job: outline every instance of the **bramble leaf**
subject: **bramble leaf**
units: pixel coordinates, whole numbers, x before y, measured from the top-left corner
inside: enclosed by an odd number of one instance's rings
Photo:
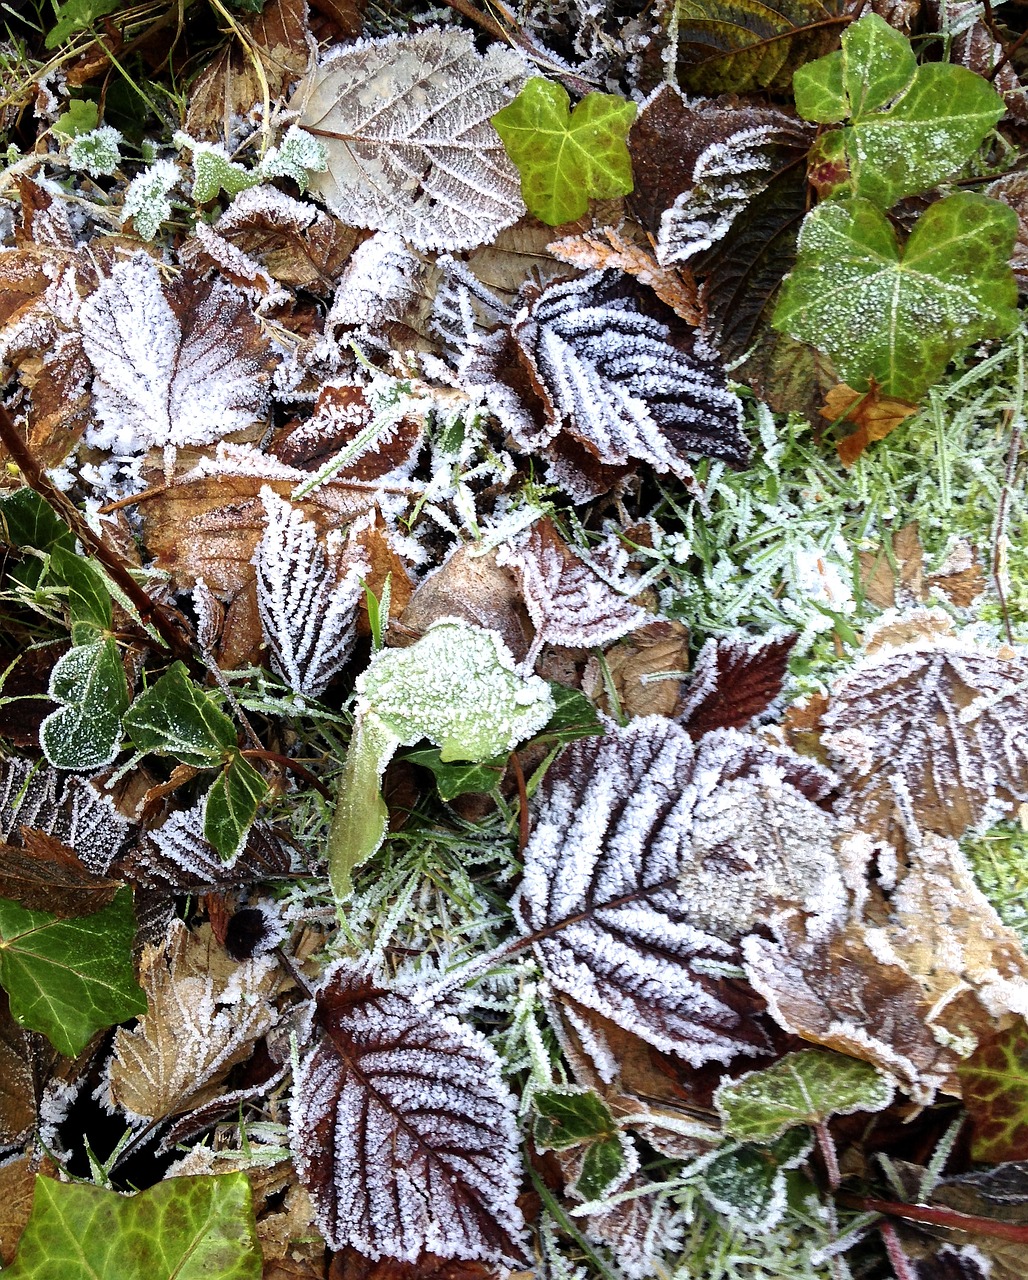
[[[37,1178],[32,1211],[13,1264],[4,1271],[5,1280],[45,1280],[52,1276],[103,1276],[105,1280],[260,1280],[262,1265],[249,1184],[244,1173],[172,1178],[130,1197],[83,1183],[64,1184],[43,1176]]]
[[[130,702],[125,675],[115,640],[100,638],[89,643],[76,645],[62,655],[52,669],[49,688],[51,698],[62,705],[43,720],[39,733],[40,745],[49,762],[59,768],[89,770],[111,763],[117,754],[121,736],[121,717]]]
[[[91,915],[62,920],[50,913],[29,911],[8,900],[0,899],[0,984],[8,991],[12,1014],[20,1024],[45,1034],[59,1051],[72,1058],[81,1052],[95,1032],[147,1011],[146,999],[135,981],[132,956],[135,927],[131,890],[120,889],[109,906]]]
[[[521,175],[521,194],[530,212],[552,227],[584,216],[590,198],[609,198],[630,193],[634,186],[626,138],[637,111],[636,104],[614,95],[590,92],[571,111],[569,95],[561,85],[541,77],[531,77],[513,102],[492,117],[492,125],[503,141],[505,149]]]
[[[946,62],[918,66],[908,41],[876,14],[869,14],[848,28],[842,38],[842,49],[796,71],[794,80],[797,108],[805,118],[821,123],[838,122],[848,117],[851,123],[841,131],[841,147],[846,157],[834,189],[888,208],[905,196],[931,189],[962,166],[1006,111],[1003,99],[983,76]]]
[[[1028,1160],[1028,1026],[1022,1018],[980,1045],[958,1069],[964,1104],[970,1114],[972,1129],[972,1156],[975,1161],[992,1162]]]
[[[823,1122],[832,1115],[861,1111],[874,1112],[884,1109],[893,1099],[894,1085],[869,1063],[824,1049],[815,1048],[787,1054],[771,1066],[723,1083],[716,1092],[714,1100],[730,1136],[754,1142],[773,1142],[789,1129],[799,1125],[812,1126]]]
[[[868,390],[873,380],[884,395],[915,403],[940,375],[953,354],[977,338],[1002,336],[1017,326],[1016,283],[1008,263],[1018,227],[1015,211],[976,193],[957,193],[931,205],[917,223],[901,251],[891,224],[876,206],[865,200],[821,203],[805,220],[800,234],[797,264],[783,284],[773,321],[774,327],[801,341],[812,343],[832,359],[843,381],[857,390]]]

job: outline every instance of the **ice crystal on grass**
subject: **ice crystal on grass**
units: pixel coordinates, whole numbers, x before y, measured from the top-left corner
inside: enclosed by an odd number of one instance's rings
[[[363,597],[362,581],[370,572],[370,563],[359,544],[339,530],[330,531],[322,543],[315,523],[305,518],[302,511],[265,486],[261,492],[268,525],[253,557],[257,572],[257,599],[264,635],[272,654],[273,665],[297,693],[316,698],[348,660],[355,642],[357,609]]]
[[[317,1225],[333,1249],[353,1247],[371,1258],[389,1257],[412,1263],[426,1250],[443,1258],[520,1261],[522,1218],[516,1200],[521,1180],[513,1100],[502,1081],[499,1060],[479,1033],[433,1008],[421,994],[391,988],[344,961],[330,971],[318,997],[318,1020],[326,1037],[303,1061],[297,1078],[291,1116],[291,1140],[297,1172],[314,1201]]]
[[[462,365],[461,376],[467,388],[479,391],[524,451],[544,454],[550,461],[549,476],[578,502],[607,490],[638,461],[681,477],[689,474],[688,456],[720,457],[733,465],[744,465],[750,449],[741,429],[741,403],[727,388],[724,372],[713,355],[694,342],[691,353],[672,343],[670,326],[642,312],[622,278],[612,272],[597,272],[573,281],[555,283],[520,308],[510,325],[480,341]]]
[[[545,778],[525,862],[518,912],[523,933],[535,937],[534,950],[552,987],[667,1052],[675,1053],[693,1065],[759,1051],[766,1045],[760,1024],[744,1015],[739,993],[714,975],[721,964],[737,962],[739,937],[799,913],[813,935],[822,934],[846,909],[846,895],[833,850],[834,822],[810,799],[825,795],[831,776],[787,753],[777,753],[756,739],[729,730],[708,735],[696,746],[680,726],[656,716],[570,746]],[[596,1063],[602,1076],[610,1064]]]
[[[89,444],[125,455],[155,446],[175,447],[210,442],[249,425],[262,415],[267,404],[268,348],[241,293],[225,283],[201,282],[186,276],[167,289],[152,258],[141,255],[116,265],[109,276],[81,307],[80,318],[85,350],[96,371],[94,397],[99,423],[88,430]]]
[[[515,52],[496,46],[479,56],[469,32],[429,28],[414,35],[359,41],[338,48],[301,87],[291,105],[302,112],[300,124],[325,142],[328,171],[313,176],[310,186],[347,225],[398,232],[420,249],[468,248],[489,241],[524,212],[517,173],[489,119],[512,99],[526,76],[526,66]]]

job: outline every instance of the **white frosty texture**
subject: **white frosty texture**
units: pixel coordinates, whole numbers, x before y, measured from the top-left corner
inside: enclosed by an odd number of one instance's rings
[[[190,809],[174,811],[161,827],[147,831],[132,856],[134,877],[147,886],[166,892],[194,891],[269,878],[289,870],[289,859],[267,828],[258,823],[250,828],[244,848],[225,861],[204,837],[206,796]]]
[[[333,1250],[353,1247],[370,1258],[390,1257],[413,1263],[424,1250],[443,1257],[520,1261],[523,1219],[516,1202],[521,1176],[514,1100],[504,1084],[497,1055],[479,1033],[400,990],[394,992],[345,960],[330,970],[318,1000],[319,1019],[327,1038],[300,1064],[291,1111],[291,1144],[298,1176],[313,1198],[317,1225]]]
[[[417,302],[424,265],[406,246],[402,238],[394,233],[382,231],[360,244],[353,252],[341,278],[325,323],[326,332],[341,326],[377,328],[402,315]]]
[[[661,265],[684,262],[702,252],[726,235],[737,217],[751,200],[764,190],[780,165],[780,146],[783,140],[795,142],[795,123],[783,116],[779,121],[741,129],[725,138],[710,144],[701,151],[693,167],[692,185],[677,196],[672,206],[662,214],[655,255]]]
[[[518,175],[489,119],[511,100],[526,78],[527,67],[519,55],[496,44],[479,56],[470,33],[430,28],[414,35],[359,40],[341,47],[303,84],[289,106],[301,109],[300,126],[326,131],[319,135],[328,150],[328,170],[311,178],[311,187],[347,225],[394,231],[421,249],[461,249],[488,242],[525,212]]]
[[[651,621],[653,616],[612,589],[564,543],[549,520],[539,522],[517,539],[500,547],[497,553],[497,564],[509,566],[517,574],[526,608],[536,629],[549,643],[571,647],[605,646]]]
[[[122,454],[141,452],[153,446],[182,446],[212,442],[252,424],[267,408],[267,390],[258,363],[244,348],[250,334],[241,332],[240,313],[251,319],[240,292],[220,281],[213,284],[183,326],[166,296],[155,262],[142,254],[118,265],[79,311],[83,345],[96,373],[93,390],[99,425],[91,425],[85,437],[90,445]]]
[[[821,936],[846,914],[847,896],[833,848],[834,820],[812,801],[826,793],[832,777],[787,752],[773,750],[756,738],[732,730],[709,733],[696,745],[679,725],[655,715],[570,746],[545,778],[532,835],[525,852],[524,880],[517,907],[523,935],[539,935],[533,947],[551,987],[665,1051],[696,1065],[763,1049],[762,1034],[733,1008],[731,990],[711,974],[710,962],[737,963],[739,938],[755,928],[772,928],[799,912],[811,936]],[[595,1063],[602,1076],[610,1064]]]
[[[135,230],[143,239],[152,240],[163,222],[172,215],[171,203],[167,197],[168,193],[178,182],[181,175],[176,165],[171,160],[161,159],[132,179],[126,191],[122,212],[122,219],[125,223],[131,218]]]
[[[85,778],[69,777],[46,765],[33,766],[29,761],[11,759],[0,764],[0,838],[7,842],[23,826],[41,830],[69,846],[89,869],[99,875],[104,874],[128,838],[132,826],[117,811],[111,800],[97,792]]]
[[[106,125],[74,138],[68,147],[68,162],[70,167],[87,172],[91,177],[96,178],[113,174],[120,161],[119,147],[123,140],[121,133],[112,127]]]
[[[359,543],[339,530],[329,531],[323,542],[313,521],[306,519],[302,510],[264,486],[260,492],[268,522],[252,559],[257,571],[257,601],[264,636],[271,652],[273,665],[296,693],[316,698],[347,662],[355,645],[357,613],[363,594],[362,580],[370,574],[370,563]]]

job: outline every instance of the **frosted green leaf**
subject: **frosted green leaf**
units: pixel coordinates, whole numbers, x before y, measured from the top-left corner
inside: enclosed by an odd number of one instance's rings
[[[607,1106],[594,1091],[574,1088],[541,1090],[533,1094],[533,1105],[538,1114],[534,1128],[535,1143],[540,1150],[565,1150],[575,1147],[585,1146],[575,1183],[575,1190],[587,1202],[601,1197],[621,1175],[626,1165],[626,1154],[621,1135]]]
[[[293,124],[285,134],[279,146],[269,149],[259,168],[260,177],[287,177],[295,181],[302,192],[306,192],[310,172],[325,172],[328,168],[328,150],[321,140]]]
[[[79,645],[98,639],[97,632],[110,631],[113,619],[112,601],[103,576],[93,563],[66,547],[58,545],[51,552],[50,573],[67,588],[73,643]]]
[[[748,1073],[719,1087],[714,1100],[724,1123],[725,1130],[731,1137],[758,1142],[772,1142],[792,1127],[818,1125],[833,1115],[846,1115],[857,1111],[876,1112],[890,1105],[894,1092],[894,1084],[870,1064],[833,1051],[816,1048],[788,1054],[768,1068]]]
[[[13,1263],[4,1273],[5,1280],[152,1280],[261,1280],[262,1256],[257,1236],[249,1182],[243,1172],[224,1175],[172,1178],[130,1197],[95,1186],[76,1183],[65,1184],[39,1175],[36,1180],[32,1210]]]
[[[867,390],[872,378],[884,394],[915,403],[939,377],[953,354],[975,340],[1005,335],[1017,326],[1017,288],[1009,263],[1019,221],[1011,208],[983,196],[961,192],[933,204],[918,221],[901,252],[892,225],[872,203],[861,200],[822,203],[806,218],[800,233],[796,266],[783,284],[773,321],[774,327],[829,354],[841,379],[857,390]]]
[[[120,163],[120,154],[119,147],[123,139],[119,131],[109,126],[104,126],[74,138],[68,149],[68,163],[71,168],[85,172],[94,178],[113,174]]]
[[[0,983],[8,993],[12,1015],[20,1025],[45,1034],[58,1051],[72,1058],[80,1054],[95,1032],[146,1012],[147,1002],[135,979],[132,952],[135,930],[131,890],[122,887],[108,906],[93,914],[63,920],[47,912],[30,911],[7,899],[0,899]]]
[[[172,161],[161,159],[132,179],[126,192],[122,212],[123,222],[131,218],[134,228],[138,235],[147,240],[153,239],[163,222],[170,217],[172,211],[168,193],[180,179],[179,171]]]
[[[70,138],[85,134],[95,129],[98,125],[99,113],[97,104],[87,99],[74,98],[69,101],[67,111],[55,120],[53,127],[55,133]]]
[[[43,720],[39,733],[40,746],[50,763],[59,768],[82,770],[96,769],[112,762],[118,752],[121,736],[121,717],[129,702],[125,673],[116,644],[112,638],[99,638],[92,642],[75,645],[60,657],[50,673],[49,696],[62,705]]]
[[[136,750],[170,756],[182,763],[199,768],[219,766],[236,749],[236,731],[232,721],[219,707],[215,698],[191,680],[183,663],[179,661],[173,664],[166,673],[135,701],[125,717],[125,729]]]
[[[497,634],[458,620],[444,620],[433,625],[420,640],[408,648],[380,650],[356,683],[358,697],[356,721],[338,791],[339,797],[328,843],[329,873],[335,897],[341,901],[351,892],[350,872],[377,849],[384,838],[387,814],[378,787],[385,768],[399,745],[413,745],[426,737],[440,749],[440,761],[481,763],[510,752],[518,743],[547,725],[555,706],[547,682],[535,676],[524,678],[515,673],[513,657]]]
[[[942,62],[918,66],[908,41],[877,15],[868,15],[846,29],[841,50],[797,70],[794,79],[797,108],[805,118],[827,124],[850,118],[842,136],[849,174],[834,193],[858,196],[887,209],[905,196],[933,188],[962,167],[1006,111],[1002,97],[986,80],[965,68]]]
[[[207,797],[204,822],[204,836],[226,861],[235,855],[268,790],[266,781],[257,769],[246,759],[236,753],[218,776]]]
[[[589,198],[608,198],[631,193],[634,185],[626,139],[637,110],[636,104],[620,97],[596,92],[587,94],[571,112],[568,92],[560,85],[541,77],[530,78],[516,98],[490,119],[521,176],[521,194],[529,211],[550,226],[578,219],[587,212]]]
[[[803,1162],[812,1149],[813,1139],[809,1130],[793,1129],[769,1146],[731,1145],[716,1154],[702,1172],[702,1187],[704,1198],[736,1227],[750,1233],[772,1229],[783,1217],[787,1201],[787,1173]]]
[[[214,199],[223,191],[230,196],[235,196],[240,192],[259,183],[261,179],[260,175],[231,160],[220,146],[198,143],[193,145],[192,161],[194,178],[191,192],[193,200],[200,204],[204,204]]]

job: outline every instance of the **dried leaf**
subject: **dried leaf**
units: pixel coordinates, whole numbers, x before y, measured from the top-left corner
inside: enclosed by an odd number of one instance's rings
[[[935,573],[929,575],[925,580],[926,587],[941,592],[956,608],[968,608],[986,588],[986,578],[973,549],[965,540],[959,539],[954,544],[947,558]]]
[[[682,675],[689,665],[689,630],[683,623],[676,621],[656,621],[639,628],[631,637],[607,652],[605,656],[609,677],[623,715],[632,718],[654,715],[673,716],[679,701]],[[594,697],[598,706],[609,714],[613,712],[606,683],[597,673]]]
[[[777,918],[799,913],[821,932],[845,909],[846,897],[832,846],[835,827],[830,817],[791,784],[795,768],[809,781],[808,765],[732,730],[709,734],[697,745],[675,723],[652,716],[598,738],[574,742],[549,770],[540,789],[538,810],[525,854],[525,877],[517,905],[518,919],[553,990],[566,995],[693,1066],[760,1051],[767,1044],[762,1029],[741,1016],[740,996],[717,975],[718,964],[733,963],[741,936],[758,927],[775,930]],[[596,1063],[602,1077],[611,1079],[614,1063]],[[815,769],[813,779],[823,792],[829,778]]]
[[[856,428],[849,435],[838,441],[836,447],[840,458],[846,466],[852,466],[871,442],[884,439],[903,421],[917,411],[917,406],[882,394],[873,383],[870,391],[858,392],[842,383],[828,391],[821,415],[831,423],[841,421]]]
[[[912,521],[891,535],[891,557],[887,555],[884,547],[877,552],[859,552],[861,588],[867,600],[880,609],[891,609],[897,606],[897,593],[903,598],[898,603],[909,604],[919,602],[924,598],[923,577],[923,553],[920,542],[917,521]]]
[[[274,1026],[278,1016],[270,999],[278,982],[277,965],[271,960],[248,961],[219,974],[209,970],[210,938],[191,934],[181,921],[174,921],[163,948],[145,947],[139,973],[146,994],[148,1009],[131,1031],[120,1027],[114,1038],[114,1052],[109,1069],[110,1100],[134,1119],[157,1121],[195,1109],[218,1095],[231,1068],[251,1055],[256,1041]]]
[[[985,195],[1001,201],[1014,209],[1018,217],[1018,225],[1011,263],[1021,294],[1028,292],[1028,173],[1016,172],[1005,176],[985,188]]]
[[[548,245],[547,250],[560,260],[584,270],[616,269],[633,276],[652,289],[660,299],[689,325],[700,325],[702,317],[696,284],[688,270],[661,266],[652,255],[641,247],[624,240],[619,232],[612,227],[607,227],[596,233],[569,236]]]
[[[12,1263],[19,1240],[29,1219],[37,1173],[52,1177],[56,1172],[56,1166],[48,1157],[39,1162],[33,1153],[19,1156],[0,1166],[0,1263],[5,1269]]]
[[[750,450],[742,431],[740,401],[727,388],[724,373],[712,355],[696,341],[691,352],[672,344],[670,327],[642,312],[621,275],[601,271],[570,282],[552,284],[517,313],[509,329],[502,329],[479,342],[462,365],[461,378],[467,388],[480,393],[523,451],[545,454],[551,462],[546,475],[579,502],[606,491],[628,469],[642,460],[664,474],[689,475],[687,456],[703,455],[722,459],[733,465],[745,465]]]
[[[340,46],[307,78],[290,105],[301,112],[300,125],[326,142],[329,160],[327,173],[314,175],[310,186],[347,225],[394,231],[421,249],[466,249],[490,240],[524,213],[517,174],[489,120],[512,99],[526,76],[525,65],[517,54],[495,45],[479,56],[469,32],[429,28],[411,36],[393,36]]]
[[[29,910],[49,912],[61,918],[71,918],[95,913],[109,905],[120,886],[118,881],[101,878],[88,870],[71,849],[56,838],[33,828],[21,827],[22,847],[0,844],[0,897],[15,901]]]
[[[384,1256],[414,1263],[426,1250],[446,1258],[520,1261],[522,1220],[516,1201],[520,1178],[514,1103],[501,1078],[498,1059],[480,1034],[411,994],[393,990],[345,962],[332,967],[318,997],[318,1018],[326,1037],[301,1063],[291,1110],[291,1140],[298,1176],[311,1195],[319,1228],[334,1250],[351,1246],[373,1258]]]
[[[776,635],[772,634],[755,638],[743,636],[718,638],[707,641],[697,657],[688,688],[676,717],[694,739],[715,728],[750,728],[755,720],[764,714],[781,692],[787,669],[787,662],[797,638],[795,634]]]

